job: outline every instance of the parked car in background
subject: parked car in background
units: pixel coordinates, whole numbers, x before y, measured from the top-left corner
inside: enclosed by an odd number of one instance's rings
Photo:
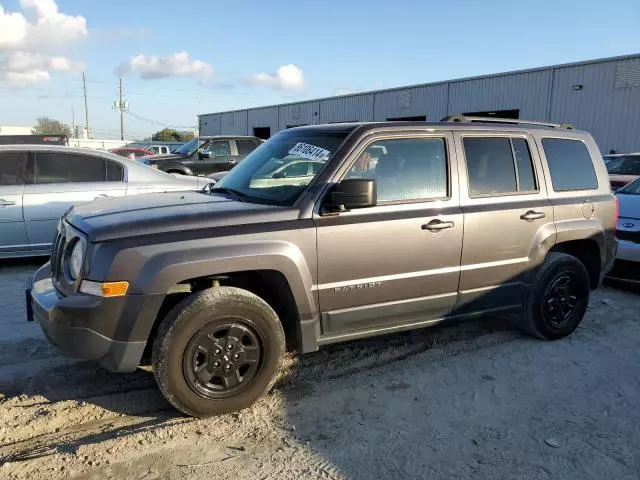
[[[622,187],[640,177],[640,153],[632,153],[628,154],[617,154],[607,155],[603,157],[609,174],[611,186],[614,190]]]
[[[170,173],[205,176],[215,173],[229,170],[261,144],[260,140],[256,137],[246,136],[214,136],[210,137],[198,137],[188,142],[171,154],[157,155],[139,158],[138,161],[157,169]]]
[[[0,145],[0,258],[45,255],[49,254],[56,227],[61,216],[72,206],[99,198],[126,196],[145,193],[180,190],[197,190],[206,184],[205,179],[189,177],[178,178],[160,171],[151,169],[139,163],[108,152],[70,147],[37,145]]]
[[[146,149],[151,151],[153,156],[154,155],[163,154],[167,154],[171,153],[171,149],[169,145],[149,145],[145,147]]]
[[[640,178],[622,187],[615,193],[619,203],[619,215],[616,230],[616,235],[618,239],[618,250],[614,267],[608,276],[618,280],[631,281],[640,283]]]
[[[154,154],[153,151],[137,147],[120,147],[118,148],[114,148],[108,151],[117,155],[131,159],[136,159],[140,157],[152,155]]]

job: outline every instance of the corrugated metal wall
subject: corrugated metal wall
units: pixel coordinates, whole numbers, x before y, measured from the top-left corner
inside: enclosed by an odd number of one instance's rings
[[[319,117],[319,101],[312,101],[310,102],[304,102],[295,104],[283,105],[279,107],[279,130],[284,129],[288,126],[320,124]]]
[[[199,135],[221,135],[220,114],[209,114],[200,116],[199,127]]]
[[[454,82],[450,84],[448,113],[452,114],[483,111],[519,109],[521,118],[542,120],[546,118],[551,70],[540,71],[518,74],[513,74]]]
[[[603,152],[640,150],[640,55],[575,65],[559,66],[530,71],[468,79],[362,94],[350,95],[284,105],[200,116],[201,134],[253,134],[253,127],[271,127],[271,134],[290,126],[357,120],[364,121],[383,121],[389,118],[409,117],[426,115],[428,120],[438,120],[447,115],[471,112],[517,109],[521,119],[568,122],[592,133]]]
[[[635,59],[574,67],[557,68],[554,73],[552,106],[550,117],[550,121],[572,123],[578,128],[591,132],[603,153],[607,153],[612,149],[621,152],[640,151],[640,83],[633,82],[634,74],[640,75],[640,59]],[[576,90],[580,84],[582,89]]]
[[[390,118],[411,117],[425,115],[428,120],[439,120],[447,115],[447,83],[443,84],[395,90],[377,93],[375,95],[374,121],[384,121]]]
[[[246,135],[248,127],[247,124],[247,113],[246,109],[241,111],[231,112],[221,114],[221,128],[222,134],[229,135]]]
[[[319,115],[321,123],[343,122],[354,121],[373,121],[374,113],[374,94],[363,94],[359,95],[352,95],[322,100],[320,102],[320,108]]]
[[[278,107],[265,107],[267,108],[250,109],[248,112],[248,129],[246,134],[253,135],[253,127],[269,127],[272,135],[279,130],[278,115]]]

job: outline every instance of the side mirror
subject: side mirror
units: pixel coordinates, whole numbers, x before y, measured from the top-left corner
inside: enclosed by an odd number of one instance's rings
[[[285,170],[283,170],[273,174],[272,178],[277,179],[285,178],[287,175]]]
[[[344,180],[335,186],[328,196],[328,201],[325,206],[328,211],[346,211],[352,209],[372,207],[377,204],[377,190],[375,180],[371,179],[357,178]]]
[[[210,151],[200,151],[199,154],[198,153],[200,159],[211,159],[212,157],[212,152]]]

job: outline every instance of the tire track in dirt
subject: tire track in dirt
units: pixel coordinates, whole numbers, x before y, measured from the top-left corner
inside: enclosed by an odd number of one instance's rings
[[[0,463],[22,461],[63,452],[73,452],[83,445],[160,429],[193,421],[180,416],[167,405],[155,389],[152,376],[138,372],[119,385],[120,390],[95,395],[95,386],[89,377],[91,372],[96,373],[95,368],[81,363],[79,376],[70,375],[72,385],[88,379],[90,384],[83,398],[79,395],[68,401],[69,395],[57,395],[67,399],[53,400],[37,395],[38,389],[27,381],[29,393],[3,400],[0,404],[3,421],[10,412],[23,411],[16,419],[32,417],[32,435],[0,445]],[[429,360],[442,359],[521,338],[520,334],[501,319],[491,319],[484,322],[473,322],[354,342],[325,348],[315,354],[299,357],[287,356],[287,367],[276,384],[275,391],[292,400],[312,395],[330,380],[336,388],[348,387],[353,375],[364,374],[377,368],[397,368],[398,363],[426,352]],[[599,329],[612,327],[616,321],[625,315],[608,317],[606,324],[590,322],[584,328],[587,334],[596,334]],[[44,415],[37,413],[44,408],[52,411]],[[594,308],[598,309],[601,301],[596,299]],[[84,420],[92,415],[98,416],[88,422]],[[148,384],[140,388],[135,387],[140,382]],[[38,378],[50,374],[44,371]],[[0,383],[0,392],[6,391]]]

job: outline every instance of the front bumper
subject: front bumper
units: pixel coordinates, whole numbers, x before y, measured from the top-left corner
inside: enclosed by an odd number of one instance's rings
[[[50,264],[47,264],[38,270],[26,289],[27,311],[28,320],[36,320],[40,325],[47,338],[65,354],[84,359],[97,361],[108,370],[119,372],[127,372],[134,371],[140,363],[146,344],[146,336],[140,331],[132,331],[130,326],[135,325],[135,317],[131,318],[131,314],[140,312],[145,304],[153,300],[143,296],[127,296],[107,299],[83,294],[63,296],[54,288],[51,278]],[[135,338],[141,335],[145,338]]]

